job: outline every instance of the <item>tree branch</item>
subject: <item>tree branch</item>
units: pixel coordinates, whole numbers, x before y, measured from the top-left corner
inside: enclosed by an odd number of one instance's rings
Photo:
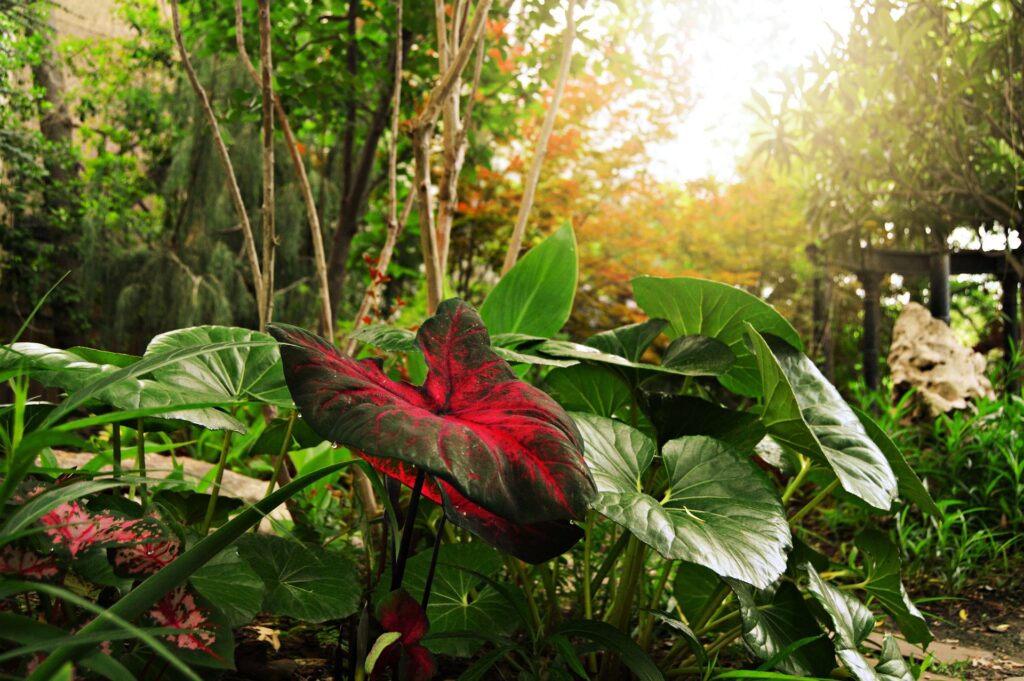
[[[274,128],[272,72],[272,56],[269,0],[258,0],[261,75],[262,125],[262,213],[263,261],[262,268],[265,292],[264,297],[265,310],[263,314],[264,325],[272,320],[274,299],[274,265],[276,248],[275,219],[274,150]]]
[[[179,14],[176,0],[171,0],[172,21],[174,37],[189,80],[197,95],[214,140],[214,145],[225,171],[230,196],[241,223],[244,241],[244,250],[249,263],[256,293],[257,307],[260,315],[259,324],[261,331],[265,330],[267,320],[262,316],[265,312],[264,296],[265,289],[250,221],[243,201],[229,154],[220,132],[219,125],[213,111],[207,94],[200,83],[186,51],[183,41]]]
[[[567,78],[571,61],[573,44],[575,37],[575,20],[574,16],[575,0],[570,0],[566,12],[566,25],[563,37],[562,54],[557,78],[551,102],[545,116],[520,205],[516,221],[502,268],[502,275],[506,274],[516,263],[534,198],[549,139],[552,132]]]
[[[283,106],[277,93],[272,91],[273,103],[277,119],[296,172],[308,219],[320,300],[320,331],[333,343],[334,327],[321,225],[318,209],[298,146]],[[243,65],[256,85],[262,85],[260,76],[254,67],[246,49],[244,38],[244,26],[241,0],[236,0],[236,43]]]

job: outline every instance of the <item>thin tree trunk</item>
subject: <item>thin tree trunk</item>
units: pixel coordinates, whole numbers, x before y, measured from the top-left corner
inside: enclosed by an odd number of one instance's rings
[[[273,315],[274,295],[274,266],[276,246],[274,166],[274,97],[272,85],[272,60],[270,14],[269,0],[258,0],[260,46],[262,118],[262,187],[263,191],[262,216],[263,257],[262,270],[264,282],[264,298],[265,310],[263,314],[264,326],[271,321]]]
[[[190,83],[195,91],[212,134],[216,151],[224,169],[229,192],[243,231],[244,249],[250,268],[256,293],[260,330],[265,331],[266,325],[264,296],[265,288],[250,221],[240,191],[228,151],[221,134],[218,122],[214,114],[207,94],[199,81],[190,60],[182,38],[180,19],[176,0],[171,0],[172,25],[175,41]]]
[[[302,157],[285,111],[279,97],[271,88],[270,95],[273,101],[273,106],[291,158],[295,167],[300,188],[303,198],[309,224],[312,248],[320,299],[320,332],[333,342],[333,318],[320,217]],[[244,27],[241,0],[236,0],[236,43],[243,64],[253,80],[262,87],[262,77],[256,72],[246,49],[244,39]]]
[[[566,25],[563,37],[562,53],[555,87],[549,107],[546,113],[518,212],[517,217],[502,269],[502,275],[506,274],[516,263],[525,233],[526,225],[532,206],[549,139],[552,132],[567,78],[571,61],[573,44],[575,37],[575,0],[570,0],[566,12]]]

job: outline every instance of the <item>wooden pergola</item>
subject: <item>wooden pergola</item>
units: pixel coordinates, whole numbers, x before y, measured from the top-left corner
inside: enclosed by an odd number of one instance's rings
[[[972,250],[933,252],[864,248],[857,253],[843,257],[831,257],[827,262],[856,274],[865,292],[863,303],[864,308],[863,365],[865,383],[871,390],[879,387],[879,329],[881,317],[881,281],[886,275],[897,274],[911,278],[928,278],[930,292],[929,309],[934,317],[950,323],[951,296],[950,279],[951,275],[968,274],[992,275],[1002,282],[1001,305],[1005,332],[1003,341],[1005,350],[1018,346],[1021,338],[1018,310],[1020,279],[1004,252]],[[825,284],[820,277],[814,283],[814,340],[816,347],[826,348],[826,373],[830,373],[832,359],[826,342],[827,326],[827,306],[825,298]],[[1019,259],[1024,255],[1024,249],[1019,249],[1012,254]],[[817,250],[812,247],[807,250],[814,260]]]

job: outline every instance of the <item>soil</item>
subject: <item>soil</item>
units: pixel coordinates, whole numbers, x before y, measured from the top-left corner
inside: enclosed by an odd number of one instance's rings
[[[934,639],[926,651],[934,658],[928,667],[927,678],[936,679],[950,678],[971,681],[1003,681],[1007,679],[1024,680],[1024,592],[1017,590],[1005,590],[983,585],[969,589],[956,598],[927,602],[924,607]],[[926,656],[919,648],[900,642],[904,655],[920,661]]]

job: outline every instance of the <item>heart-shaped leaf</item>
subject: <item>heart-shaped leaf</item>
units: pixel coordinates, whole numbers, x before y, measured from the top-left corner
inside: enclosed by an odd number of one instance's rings
[[[176,351],[181,348],[228,342],[244,343],[253,342],[252,347],[239,347],[193,356],[171,365],[160,367],[153,372],[157,380],[191,393],[206,401],[220,400],[229,402],[253,400],[288,408],[293,406],[286,386],[277,347],[265,343],[273,340],[266,334],[235,327],[211,326],[199,326],[174,330],[157,336],[148,344],[144,357]]]
[[[756,396],[761,394],[758,366],[754,357],[745,345],[743,323],[747,322],[759,331],[778,336],[796,348],[803,348],[799,337],[791,325],[768,304],[742,290],[722,283],[687,277],[665,279],[645,276],[636,278],[632,282],[637,303],[649,316],[666,319],[670,323],[672,336],[702,335],[717,339],[728,346],[736,358],[735,365],[718,379],[726,388],[743,395]]]
[[[518,524],[582,518],[595,490],[582,456],[582,442],[572,421],[550,396],[518,379],[513,370],[491,350],[486,328],[472,307],[454,298],[441,304],[436,315],[422,323],[416,339],[430,370],[422,387],[390,380],[373,360],[356,361],[342,354],[324,340],[294,327],[274,327],[271,332],[281,341],[288,385],[304,417],[320,436],[380,459],[390,459],[411,464],[441,480],[461,496],[496,515]]]
[[[262,578],[266,591],[261,610],[274,615],[283,615],[314,623],[349,616],[357,610],[361,591],[360,578],[355,567],[339,556],[310,548],[295,541],[271,535],[246,535],[238,541],[239,556]]]
[[[643,479],[655,455],[655,444],[638,430],[609,419],[581,414],[574,415],[587,444],[587,456],[599,493],[591,507],[627,529],[666,558],[686,560],[706,566],[722,576],[731,577],[762,587],[772,583],[786,568],[786,552],[791,544],[789,528],[775,489],[754,464],[721,441],[705,437],[685,437],[668,442],[661,451],[668,487],[660,501],[643,490]]]
[[[485,509],[467,498],[446,482],[427,478],[422,489],[423,496],[443,506],[448,519],[458,526],[471,532],[493,546],[527,562],[541,563],[565,552],[579,541],[583,535],[582,529],[567,520],[555,520],[521,524],[512,522]],[[417,474],[414,467],[396,459],[385,459],[362,454],[378,470],[410,487],[414,486]]]
[[[158,417],[190,422],[208,429],[244,432],[245,426],[230,415],[213,408],[185,409],[174,409],[174,407],[213,401],[176,386],[149,379],[132,376],[115,382],[95,392],[91,397],[99,402],[124,410],[169,408]],[[71,394],[101,378],[110,376],[124,368],[118,365],[96,363],[74,352],[56,349],[37,343],[17,343],[11,346],[0,348],[0,370],[20,366],[31,373],[32,378],[45,385],[59,387]],[[123,361],[124,356],[119,356],[119,361]]]
[[[258,574],[240,557],[236,547],[230,547],[214,559],[194,572],[189,581],[193,589],[209,601],[215,602],[233,628],[249,623],[260,612],[265,593],[265,584]]]
[[[553,393],[560,404],[569,411],[582,411],[602,416],[611,417],[629,407],[632,402],[630,387],[619,373],[608,367],[589,365],[579,365],[551,371],[545,379],[546,385]]]
[[[883,607],[896,621],[907,641],[926,646],[932,639],[926,620],[910,599],[901,581],[900,557],[898,549],[885,534],[876,530],[867,530],[857,535],[856,544],[865,557],[865,566],[867,574],[865,589],[880,602]]]
[[[453,632],[484,632],[494,635],[509,635],[515,630],[518,621],[513,604],[473,573],[491,577],[503,567],[501,555],[485,544],[474,543],[441,544],[427,612],[431,634],[439,634]],[[419,599],[425,586],[432,550],[427,550],[408,559],[402,587]],[[443,637],[426,641],[425,645],[435,653],[466,657],[476,652],[484,642],[480,639]],[[388,584],[388,573],[380,582]]]
[[[668,325],[668,321],[661,319],[651,319],[641,323],[632,324],[596,334],[587,339],[586,345],[593,347],[605,353],[616,355],[637,363],[649,347]]]
[[[745,584],[731,581],[730,585],[738,600],[743,624],[743,639],[757,656],[766,661],[773,659],[789,647],[808,637],[820,637],[816,640],[806,643],[777,661],[776,668],[796,676],[808,676],[827,677],[835,666],[835,657],[828,639],[805,604],[802,595],[792,582],[784,581],[775,588],[757,590]]]
[[[492,333],[520,333],[549,338],[556,334],[568,320],[576,290],[578,271],[576,240],[571,226],[567,223],[538,245],[529,250],[499,282],[487,297],[480,309],[480,315]]]
[[[758,417],[752,413],[728,409],[698,397],[685,395],[671,395],[645,391],[640,393],[641,404],[657,431],[659,443],[687,435],[703,435],[726,442],[742,453],[750,452],[764,436],[765,430]]]
[[[748,332],[755,351],[764,386],[764,408],[762,419],[767,430],[779,443],[830,467],[844,489],[876,508],[888,510],[897,493],[896,478],[884,454],[868,435],[858,418],[832,384],[827,381],[809,358],[786,344],[773,339],[770,344],[750,326]]]
[[[727,373],[736,362],[736,357],[727,345],[721,341],[707,336],[697,335],[679,336],[669,344],[662,359],[662,367],[690,376],[718,376]]]

